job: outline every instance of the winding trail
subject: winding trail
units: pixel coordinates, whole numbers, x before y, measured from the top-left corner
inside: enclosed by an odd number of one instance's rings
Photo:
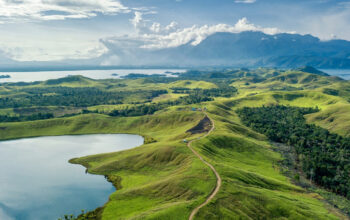
[[[212,125],[211,129],[209,130],[207,134],[203,136],[193,140],[189,142],[188,143],[187,145],[190,150],[204,163],[213,171],[216,176],[217,181],[216,186],[212,193],[210,195],[206,200],[206,201],[197,207],[192,211],[190,217],[189,215],[189,220],[193,220],[194,217],[200,209],[209,203],[216,195],[219,192],[222,182],[221,178],[219,174],[216,170],[213,165],[212,165],[208,162],[204,160],[202,156],[191,147],[192,142],[206,137],[215,129],[215,125],[213,120],[209,117],[207,113],[203,112],[210,121]]]

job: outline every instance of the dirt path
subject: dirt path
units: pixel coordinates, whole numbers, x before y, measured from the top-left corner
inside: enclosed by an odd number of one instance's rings
[[[197,207],[192,211],[190,217],[189,215],[189,220],[193,220],[194,217],[199,210],[210,202],[215,196],[218,193],[221,186],[222,182],[221,178],[219,174],[213,166],[202,158],[202,156],[191,147],[192,142],[204,138],[210,134],[215,128],[215,126],[214,121],[206,114],[208,113],[204,113],[209,119],[211,122],[212,126],[208,133],[205,135],[189,142],[187,145],[195,155],[213,171],[216,176],[217,181],[216,186],[212,193],[210,195],[206,200],[206,201]]]

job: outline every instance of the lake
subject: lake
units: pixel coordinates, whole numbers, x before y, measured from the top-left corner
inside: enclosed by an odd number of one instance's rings
[[[30,72],[0,72],[0,75],[9,75],[11,78],[4,78],[0,79],[0,83],[3,82],[24,82],[43,81],[47,80],[52,79],[62,78],[71,75],[81,75],[89,78],[96,79],[101,79],[120,78],[121,76],[125,76],[131,73],[146,74],[166,74],[167,76],[171,76],[165,72],[185,72],[185,70],[173,69],[117,69],[113,70],[85,70],[63,71],[52,71]]]
[[[77,157],[102,153],[114,152],[132,148],[143,144],[143,140],[142,136],[121,134],[103,134],[99,135],[59,136],[22,139],[0,142],[0,220],[56,220],[66,214],[80,214],[82,210],[93,210],[104,205],[108,200],[109,195],[116,190],[112,184],[105,180],[104,176],[86,174],[83,166],[68,163],[68,160]]]
[[[187,70],[179,69],[115,69],[113,70],[84,70],[62,71],[50,71],[28,72],[0,72],[0,75],[9,75],[11,78],[1,78],[0,82],[24,82],[43,81],[51,79],[55,79],[65,77],[71,75],[81,75],[89,78],[96,79],[102,79],[119,78],[127,75],[131,73],[146,74],[164,74],[168,76],[172,75],[166,72],[174,72],[172,73],[180,72],[184,72]],[[350,80],[350,69],[323,69],[321,70],[331,75],[338,76],[345,79]],[[111,75],[115,73],[117,75]]]

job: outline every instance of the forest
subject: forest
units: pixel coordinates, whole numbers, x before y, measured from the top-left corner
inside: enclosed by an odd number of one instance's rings
[[[27,88],[21,89],[21,94],[14,96],[0,98],[0,108],[13,108],[37,106],[63,106],[86,107],[90,106],[107,104],[112,105],[124,103],[127,98],[132,95],[138,96],[141,99],[145,99],[146,101],[150,101],[154,98],[162,94],[166,94],[168,90],[147,90],[125,91],[118,91],[114,92],[106,91],[96,88],[84,87],[80,88],[62,87],[48,87],[44,88],[38,87],[40,88]]]
[[[336,134],[331,133],[327,130],[312,124],[307,124],[304,115],[316,112],[319,109],[308,108],[290,107],[277,105],[265,107],[267,106],[253,108],[247,107],[242,108],[237,111],[243,123],[258,132],[266,135],[271,141],[283,143],[294,147],[298,162],[302,165],[303,173],[314,182],[340,195],[350,198],[350,138],[346,138]]]
[[[198,96],[209,97],[231,97],[237,93],[237,89],[234,87],[226,85],[219,85],[221,86],[217,88],[207,89],[190,89],[186,88],[178,87],[171,88],[175,94],[186,94]]]
[[[55,116],[51,113],[39,113],[35,114],[29,115],[11,116],[5,115],[0,115],[0,122],[15,122],[30,121],[41,120],[53,118]]]
[[[144,104],[140,105],[136,105],[119,110],[112,111],[109,115],[112,116],[122,116],[126,117],[135,116],[149,115],[155,113],[155,112],[166,108],[171,106],[182,105],[196,104],[209,101],[213,101],[215,97],[232,97],[237,93],[237,89],[234,87],[223,87],[225,88],[218,87],[220,88],[208,89],[199,89],[177,88],[172,88],[174,94],[188,94],[188,96],[184,96],[172,101],[167,101],[156,103]]]

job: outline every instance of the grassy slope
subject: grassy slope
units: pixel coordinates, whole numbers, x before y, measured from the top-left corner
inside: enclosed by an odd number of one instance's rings
[[[2,97],[2,92],[5,92],[7,97],[26,94],[20,89],[27,88],[39,88],[62,87],[69,87],[73,88],[84,87],[92,87],[100,89],[104,91],[115,92],[131,91],[133,92],[138,91],[167,90],[169,94],[162,94],[152,100],[154,102],[159,102],[171,100],[174,100],[182,96],[187,96],[187,94],[173,94],[171,88],[178,87],[193,89],[203,89],[218,88],[215,84],[210,82],[189,80],[180,80],[169,83],[151,83],[145,82],[147,79],[118,79],[100,80],[96,80],[80,76],[71,76],[63,78],[50,80],[27,85],[23,86],[10,84],[5,87],[0,85],[0,97]],[[116,109],[121,109],[134,104],[124,104],[122,105],[109,105],[91,106],[87,108],[90,110],[96,110],[104,112],[110,112]],[[137,94],[130,93],[127,99],[123,100],[127,103],[142,103],[146,100]],[[13,114],[13,109],[0,109],[0,115]],[[72,112],[68,111],[65,113],[68,114]],[[64,115],[59,113],[56,115]],[[34,112],[35,107],[33,107]]]
[[[331,131],[339,134],[345,136],[350,136],[350,104],[337,104],[331,106],[324,110],[323,111],[308,115],[307,118],[308,123],[314,123]]]
[[[168,84],[168,88],[174,88],[178,87],[185,88],[194,89],[198,88],[203,89],[209,89],[216,88],[218,87],[214,84],[209,82],[202,81],[186,80],[182,80],[178,81],[171,83]]]
[[[183,138],[191,138],[184,132],[195,125],[203,117],[201,113],[187,112],[175,112],[171,111],[152,116],[129,118],[111,118],[106,116],[96,115],[77,116],[72,118],[22,123],[1,124],[0,139],[44,135],[96,133],[140,133],[155,138],[158,142],[144,145],[135,149],[117,153],[92,156],[73,160],[74,163],[81,163],[88,167],[90,172],[98,174],[109,175],[111,179],[121,179],[121,183],[115,182],[117,186],[121,184],[122,188],[111,195],[110,200],[105,206],[103,213],[103,219],[186,219],[193,208],[202,202],[215,186],[215,179],[211,171],[198,160],[182,142]],[[273,152],[263,136],[252,131],[240,124],[239,120],[235,114],[230,108],[229,103],[208,106],[210,114],[216,123],[216,129],[213,134],[206,138],[194,143],[194,147],[209,161],[215,166],[223,179],[223,185],[216,199],[198,213],[197,219],[236,218],[240,217],[244,219],[263,217],[270,219],[284,217],[297,218],[336,219],[333,215],[329,214],[323,203],[317,199],[318,195],[306,193],[301,189],[291,184],[288,179],[279,173],[277,161],[281,159],[279,155]]]
[[[214,187],[215,179],[209,168],[203,165],[186,147],[182,140],[192,138],[184,132],[192,127],[204,116],[199,113],[171,110],[163,111],[157,115],[131,118],[115,118],[99,115],[83,115],[75,117],[23,123],[0,124],[0,139],[50,135],[102,133],[138,133],[155,138],[157,142],[124,152],[92,156],[73,160],[88,167],[90,172],[98,174],[109,175],[118,189],[110,198],[102,214],[103,219],[186,219],[193,208],[202,202]],[[207,106],[211,117],[215,120],[216,129],[210,136],[192,144],[216,168],[223,180],[223,184],[218,195],[210,204],[199,211],[196,219],[281,219],[285,218],[296,219],[336,219],[336,216],[329,211],[318,194],[310,194],[290,183],[288,179],[280,174],[277,162],[281,159],[280,155],[272,151],[265,137],[252,131],[241,124],[233,110],[245,106],[258,106],[277,103],[312,107],[317,106],[321,108],[323,113],[338,105],[345,106],[347,102],[342,98],[323,94],[320,90],[280,92],[268,91],[268,87],[277,80],[247,86],[240,83],[240,96],[232,99],[222,99]],[[283,84],[299,86],[300,82],[296,83],[284,80]],[[140,85],[143,83],[133,80],[130,84]],[[156,85],[146,85],[152,87]]]
[[[321,111],[306,116],[307,122],[315,124],[331,131],[332,132],[345,136],[350,136],[350,104],[343,98],[336,96],[327,95],[319,91],[313,91],[309,90],[309,91],[275,92],[267,92],[248,97],[244,97],[234,101],[233,104],[236,107],[242,107],[246,106],[251,107],[258,107],[264,105],[275,104],[288,105],[300,107],[318,107]]]
[[[308,123],[313,123],[342,135],[349,136],[350,134],[350,118],[347,113],[349,112],[350,89],[350,85],[349,81],[343,81],[338,78],[321,76],[299,72],[294,72],[290,71],[275,77],[271,78],[259,83],[250,83],[246,85],[247,79],[242,79],[232,84],[240,90],[240,100],[236,101],[235,105],[238,107],[249,106],[258,106],[272,104],[280,104],[297,106],[302,107],[318,107],[321,111],[317,113],[307,116]],[[327,88],[339,91],[339,95],[337,96],[328,95],[322,92]],[[295,91],[270,91],[273,90],[283,90],[283,89]]]
[[[112,179],[122,178],[121,183],[116,182],[114,184],[123,186],[112,194],[109,201],[106,205],[103,214],[103,219],[127,218],[132,216],[136,218],[142,218],[146,216],[150,218],[171,219],[183,219],[187,217],[195,205],[203,202],[215,184],[215,177],[189,150],[182,140],[189,136],[184,132],[196,125],[203,116],[201,113],[191,112],[166,112],[158,115],[130,118],[115,118],[99,115],[85,115],[68,118],[42,121],[19,123],[6,123],[0,124],[0,139],[4,139],[50,135],[105,133],[140,133],[146,136],[150,136],[157,140],[157,143],[146,144],[138,148],[122,152],[87,157],[73,160],[74,163],[80,163],[90,168],[89,172],[107,175]]]
[[[223,186],[215,200],[205,207],[199,212],[198,219],[277,219],[281,218],[298,219],[303,219],[307,218],[316,219],[337,219],[334,215],[330,214],[321,200],[319,200],[320,196],[316,194],[309,194],[290,183],[288,179],[280,174],[277,163],[281,158],[278,154],[273,152],[265,138],[263,136],[252,131],[241,124],[238,118],[228,105],[210,105],[209,110],[216,123],[216,130],[206,139],[202,140],[195,144],[197,150],[209,161],[214,165],[221,176],[223,180]]]

